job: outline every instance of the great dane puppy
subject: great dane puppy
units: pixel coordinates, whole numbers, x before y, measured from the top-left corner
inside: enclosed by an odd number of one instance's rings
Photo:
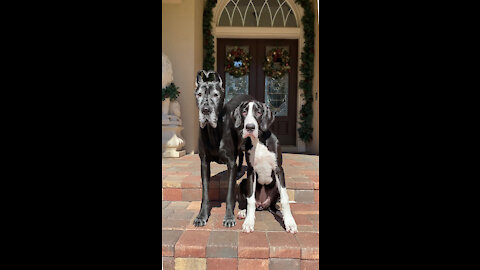
[[[210,162],[214,162],[227,165],[228,188],[226,200],[226,211],[223,223],[224,227],[231,227],[235,226],[236,222],[234,214],[235,202],[235,186],[237,173],[241,168],[243,160],[243,153],[240,148],[238,136],[233,128],[233,122],[231,117],[225,117],[228,107],[232,111],[239,105],[241,101],[234,98],[224,107],[224,103],[225,93],[220,75],[215,71],[201,71],[197,73],[195,95],[197,104],[199,111],[200,131],[199,142],[199,155],[201,162],[202,196],[201,208],[197,216],[194,221],[194,226],[205,226],[209,216],[209,209],[208,186],[210,179]],[[239,166],[236,165],[236,157],[239,156]],[[207,81],[210,75],[214,76],[212,81]]]
[[[246,198],[247,202],[247,209],[239,211],[238,218],[245,218],[243,225],[243,232],[254,232],[255,211],[269,208],[273,209],[280,195],[281,211],[286,231],[292,233],[298,232],[296,223],[290,209],[288,195],[286,189],[284,173],[282,166],[282,154],[279,142],[277,138],[269,129],[275,118],[271,111],[266,104],[253,100],[248,100],[242,102],[235,110],[232,116],[235,122],[234,126],[237,130],[239,138],[246,139],[245,150],[248,167],[247,172],[247,179],[242,182],[240,190]]]

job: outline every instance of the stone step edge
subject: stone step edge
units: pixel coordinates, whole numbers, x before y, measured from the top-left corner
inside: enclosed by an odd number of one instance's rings
[[[167,189],[202,189],[199,187],[182,187],[180,182],[180,185],[171,185],[171,183],[162,183],[162,188]],[[313,187],[314,188],[295,187],[288,187],[287,185],[287,190],[319,190],[319,186],[314,184]],[[218,189],[218,187],[215,188]]]
[[[202,201],[202,190],[198,188],[162,188],[162,200],[169,201]],[[305,189],[291,189],[287,188],[287,193],[289,197],[290,201],[294,201],[300,203],[314,203],[318,202],[319,198],[319,190]],[[222,201],[222,197],[223,198],[227,197],[225,191],[219,192],[221,191],[218,189],[209,192],[210,200],[215,201]]]
[[[262,259],[240,258],[211,258],[189,257],[184,257],[162,256],[162,270],[175,269],[183,270],[190,269],[221,269],[218,264],[222,264],[223,266],[228,265],[228,268],[235,267],[244,269],[246,267],[255,267],[264,269],[266,260],[266,263],[269,270],[273,267],[277,269],[319,269],[319,259],[304,259],[282,258],[266,258]],[[213,263],[210,267],[209,263]]]

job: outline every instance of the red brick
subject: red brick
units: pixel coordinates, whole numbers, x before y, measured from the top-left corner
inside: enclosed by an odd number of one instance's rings
[[[224,202],[223,201],[220,206],[219,203],[221,202],[210,202],[211,207],[212,205],[211,212],[211,213],[215,213],[219,214],[222,213],[224,214],[226,210],[226,203]]]
[[[319,270],[319,261],[317,260],[301,260],[300,270]]]
[[[320,259],[319,258],[319,234],[317,233],[305,232],[300,232],[296,234],[296,238],[301,248],[301,259],[316,260]]]
[[[306,171],[301,172],[306,175],[312,175],[317,176],[319,175],[319,171],[317,171],[319,170],[315,171],[308,170]]]
[[[319,230],[319,222],[317,219],[316,221],[312,221],[314,229],[318,232]]]
[[[299,215],[293,214],[295,221],[298,226],[313,226],[313,224],[309,218],[308,219],[307,215]]]
[[[214,230],[218,230],[223,231],[223,230],[234,231],[240,231],[244,228],[242,228],[244,220],[245,219],[240,220],[236,218],[236,214],[235,216],[236,224],[234,227],[228,227],[228,228],[223,226],[223,222],[225,214],[225,209],[219,213],[213,213],[218,216],[213,227]]]
[[[286,180],[286,188],[289,189],[295,189],[296,182],[295,181],[290,179],[291,180]]]
[[[299,270],[300,268],[300,259],[285,259],[275,258],[271,258],[270,261],[269,266],[269,270]]]
[[[295,188],[298,189],[308,189],[306,190],[314,189],[314,182],[309,179],[306,180],[298,181],[295,182]]]
[[[200,189],[182,189],[182,201],[201,201],[202,199],[202,190]]]
[[[300,258],[300,246],[295,238],[292,234],[285,232],[267,232],[267,237],[269,242],[270,248],[270,257],[275,258]]]
[[[269,268],[269,260],[267,259],[245,259],[239,258],[238,261],[238,270],[268,270]]]
[[[175,268],[174,257],[165,257],[161,258],[163,259],[163,270],[175,270]]]
[[[209,238],[207,245],[206,254],[208,258],[238,258],[238,232],[234,231],[212,231]]]
[[[186,227],[189,222],[188,220],[180,220],[164,219],[166,220],[162,220],[162,230],[185,230]]]
[[[175,257],[185,257],[204,258],[206,255],[206,247],[208,239],[210,235],[210,231],[196,231],[186,230],[180,237],[175,246]]]
[[[208,231],[212,231],[214,227],[214,225],[216,221],[216,215],[210,215],[205,226],[200,227],[196,227],[193,223],[198,214],[198,211],[197,211],[186,227],[186,230],[193,230],[193,231],[197,230]]]
[[[238,259],[236,258],[207,258],[207,270],[218,270],[233,269],[237,269],[238,265]]]
[[[318,203],[319,201],[319,190],[317,189],[318,190],[314,190],[314,202]]]
[[[170,201],[181,201],[182,197],[181,189],[169,188],[164,188],[163,191],[163,200]]]
[[[184,231],[170,230],[162,230],[162,256],[174,256],[175,246],[176,243],[183,232]]]
[[[315,203],[316,204],[297,203],[293,204],[290,204],[290,207],[292,212],[299,211],[310,211],[314,212],[314,211],[318,212],[319,210],[319,204]]]
[[[182,188],[200,188],[202,187],[201,178],[200,176],[187,176],[186,178],[182,180],[181,185]]]
[[[269,246],[267,238],[265,232],[253,232],[249,233],[239,233],[238,254],[238,258],[269,258]]]

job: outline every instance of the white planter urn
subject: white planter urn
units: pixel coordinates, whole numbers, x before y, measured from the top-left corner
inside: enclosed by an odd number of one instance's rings
[[[185,150],[183,150],[185,143],[181,135],[181,131],[183,130],[181,118],[180,105],[178,101],[171,101],[170,98],[166,98],[162,103],[162,157],[180,157],[185,155]],[[173,71],[171,65],[171,63],[166,55],[162,51],[162,88],[164,88],[173,81]]]
[[[162,103],[162,115],[168,115],[170,104],[170,98],[165,98],[164,102],[163,100]]]

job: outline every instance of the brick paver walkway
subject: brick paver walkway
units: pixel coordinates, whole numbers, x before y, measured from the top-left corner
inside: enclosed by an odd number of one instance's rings
[[[211,162],[212,181],[210,185],[210,196],[212,207],[211,214],[205,227],[193,227],[193,222],[200,208],[201,193],[200,162],[198,155],[190,155],[175,159],[162,159],[162,255],[164,269],[292,269],[318,269],[319,249],[318,156],[291,154],[283,154],[283,163],[291,205],[292,213],[296,221],[299,233],[293,235],[284,231],[282,219],[276,219],[272,213],[265,211],[256,211],[255,231],[251,233],[242,233],[243,220],[237,220],[236,226],[229,228],[223,227],[222,223],[225,212],[225,191],[226,166]],[[236,182],[238,183],[246,177],[246,173]],[[238,214],[238,203],[233,213]]]

